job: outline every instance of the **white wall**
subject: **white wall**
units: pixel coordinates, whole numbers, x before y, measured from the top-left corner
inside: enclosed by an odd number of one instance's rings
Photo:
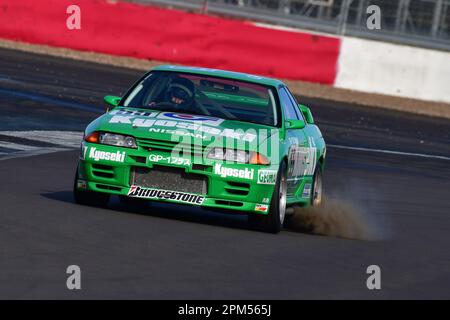
[[[335,83],[336,87],[368,92],[399,96],[434,101],[450,102],[450,52],[437,51],[362,39],[347,37],[342,37],[337,76]]]

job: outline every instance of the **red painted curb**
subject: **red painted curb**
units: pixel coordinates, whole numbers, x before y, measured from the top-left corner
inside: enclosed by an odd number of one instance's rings
[[[0,37],[20,41],[116,55],[164,61],[197,66],[225,69],[281,78],[332,84],[336,77],[340,40],[336,38],[263,28],[244,22],[197,14],[129,3],[99,0],[0,0]],[[66,25],[66,21],[69,16],[66,12],[67,7],[74,4],[81,8],[81,30],[69,30]]]

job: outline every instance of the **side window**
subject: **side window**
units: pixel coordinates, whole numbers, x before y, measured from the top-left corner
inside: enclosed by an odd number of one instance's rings
[[[299,108],[298,105],[298,103],[294,96],[287,87],[286,89],[287,93],[294,105],[294,107],[298,115],[298,118],[301,119],[306,122],[306,120],[303,115],[303,114]]]
[[[300,119],[295,109],[291,99],[288,94],[288,93],[284,87],[283,87],[279,89],[279,92],[280,102],[284,112],[285,118],[287,120],[291,120]]]

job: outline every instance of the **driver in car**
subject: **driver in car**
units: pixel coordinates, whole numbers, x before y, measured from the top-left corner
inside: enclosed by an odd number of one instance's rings
[[[176,109],[182,111],[186,111],[192,109],[194,102],[194,97],[195,87],[192,81],[185,78],[177,77],[172,80],[168,86],[165,92],[162,103],[169,103]],[[153,102],[149,104],[150,107],[154,106],[158,103]]]

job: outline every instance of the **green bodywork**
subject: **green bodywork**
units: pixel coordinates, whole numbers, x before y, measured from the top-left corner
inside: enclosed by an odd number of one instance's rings
[[[303,115],[303,119],[286,119],[284,109],[280,107],[282,120],[279,126],[275,127],[234,120],[221,120],[216,123],[206,123],[199,129],[195,121],[183,119],[167,119],[167,112],[144,109],[121,107],[123,103],[118,97],[108,96],[104,98],[109,107],[109,111],[90,123],[85,131],[85,137],[94,132],[109,132],[135,137],[138,148],[126,148],[83,141],[78,168],[78,189],[127,196],[133,191],[133,171],[138,170],[152,170],[155,166],[177,168],[182,172],[206,178],[207,186],[201,202],[192,204],[207,207],[267,214],[274,191],[277,174],[281,162],[285,161],[287,165],[288,197],[288,205],[308,206],[311,202],[313,177],[317,165],[323,169],[326,151],[326,146],[319,128],[315,125],[310,111],[306,106],[298,105],[298,109]],[[152,70],[192,73],[250,82],[272,87],[277,91],[286,85],[278,80],[232,72],[210,69],[169,66],[160,66]],[[270,160],[270,164],[265,165],[247,164],[210,159],[205,156],[214,147],[229,148],[237,150],[256,151],[266,155]],[[218,100],[231,100],[239,104],[259,105],[265,102],[228,93],[209,92],[208,98]],[[147,197],[153,201],[181,202],[174,196],[160,197]]]

